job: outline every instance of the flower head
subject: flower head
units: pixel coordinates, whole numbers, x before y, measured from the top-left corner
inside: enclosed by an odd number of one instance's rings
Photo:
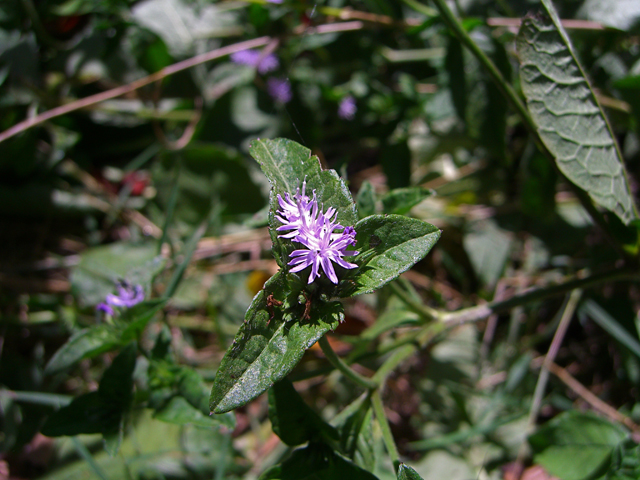
[[[271,97],[277,102],[283,104],[288,103],[292,98],[291,84],[288,79],[285,79],[272,77],[267,80],[267,90]]]
[[[125,281],[120,281],[117,286],[118,295],[111,293],[106,295],[105,302],[101,303],[96,306],[96,310],[102,311],[110,315],[114,315],[115,311],[113,307],[118,307],[129,308],[143,301],[144,299],[144,291],[142,286],[139,283],[134,286]]]
[[[276,55],[272,54],[265,55],[259,50],[248,49],[233,53],[231,56],[231,60],[235,63],[255,67],[260,74],[264,74],[276,70],[279,66],[279,61]]]
[[[357,108],[355,98],[350,95],[341,100],[338,109],[338,116],[345,120],[353,120],[357,111]]]
[[[344,227],[336,221],[337,215],[336,209],[331,207],[325,212],[319,207],[315,193],[311,199],[306,194],[306,181],[303,181],[302,191],[298,188],[297,192],[291,197],[287,192],[284,199],[278,194],[278,200],[281,210],[277,211],[276,217],[283,225],[276,230],[288,232],[279,236],[301,244],[304,248],[294,250],[290,255],[291,261],[287,264],[293,267],[290,271],[294,273],[301,271],[310,266],[311,270],[308,281],[309,284],[321,275],[321,269],[333,283],[337,284],[338,280],[334,267],[334,263],[346,269],[357,268],[355,264],[346,261],[341,257],[355,255],[359,252],[347,251],[348,246],[355,245],[355,230],[352,226]]]

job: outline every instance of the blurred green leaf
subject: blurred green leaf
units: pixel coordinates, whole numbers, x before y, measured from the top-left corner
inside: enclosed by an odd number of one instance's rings
[[[193,143],[178,153],[166,152],[161,155],[161,160],[151,172],[158,191],[158,201],[166,209],[171,203],[172,193],[175,189],[176,177],[175,173],[176,163],[179,163],[180,171],[177,181],[178,190],[174,216],[180,223],[192,228],[200,224],[210,213],[213,202],[221,205],[223,215],[252,214],[261,208],[265,202],[259,188],[253,180],[242,156],[234,149],[219,144],[203,143]]]
[[[325,439],[338,441],[338,432],[328,424],[314,411],[307,405],[295,389],[290,381],[285,379],[275,383],[269,391],[269,417],[273,430],[286,445],[293,446],[300,445],[309,441]]]
[[[575,411],[568,411],[558,416],[543,426],[535,433],[529,437],[529,442],[535,453],[534,460],[545,468],[550,474],[566,480],[584,480],[593,478],[603,473],[610,463],[613,449],[627,438],[627,434],[623,428],[591,413],[586,413]]]
[[[151,279],[164,267],[164,259],[156,254],[156,245],[152,243],[138,244],[138,245],[127,242],[118,242],[85,250],[81,255],[79,264],[71,271],[71,284],[80,304],[84,306],[94,306],[103,301],[106,295],[113,292],[118,281],[123,279],[132,284],[141,284],[145,290],[149,290]]]
[[[106,325],[99,325],[97,326],[82,330],[73,335],[52,357],[47,364],[45,370],[45,374],[50,375],[65,369],[82,359],[96,356],[102,353],[110,351],[120,346],[120,337],[113,327]]]
[[[392,214],[405,215],[415,206],[430,196],[434,194],[433,190],[428,189],[421,187],[407,187],[394,189],[387,193],[382,199],[384,213]]]
[[[333,451],[327,445],[313,443],[306,447],[295,450],[290,457],[280,465],[276,465],[265,472],[260,476],[260,480],[334,480],[338,479],[361,480],[374,480],[378,478]]]
[[[364,181],[362,184],[358,193],[356,201],[358,209],[358,213],[360,220],[376,213],[376,197],[373,185],[368,181]]]
[[[427,254],[440,237],[440,230],[429,223],[399,215],[373,215],[358,222],[355,226],[357,243],[356,248],[360,253],[358,259],[366,258],[366,263],[358,269],[349,282],[355,281],[355,288],[346,291],[348,296],[373,292],[395,278],[410,268]]]
[[[297,364],[306,350],[328,331],[335,329],[343,318],[342,304],[335,302],[328,303],[318,299],[312,302],[308,320],[304,318],[304,305],[300,305],[288,312],[288,321],[284,319],[282,309],[273,306],[273,300],[284,303],[287,290],[286,279],[282,273],[278,271],[265,285],[264,289],[256,295],[246,314],[244,322],[222,360],[212,388],[209,407],[216,413],[223,413],[243,405],[257,397],[278,381],[284,378]]]
[[[166,406],[155,414],[153,418],[169,423],[184,425],[190,424],[206,428],[210,428],[218,424],[228,424],[228,421],[224,421],[230,414],[212,416],[203,414],[200,410],[191,405],[184,397],[177,396],[172,398]]]
[[[449,90],[452,102],[459,119],[465,122],[466,116],[468,97],[464,53],[461,42],[454,35],[448,36],[447,50],[445,60],[445,69],[448,75],[449,85]]]
[[[575,55],[569,38],[561,25],[556,12],[550,0],[542,0],[548,15],[529,16],[525,18],[517,38],[517,48],[521,65],[520,74],[522,88],[526,98],[528,107],[543,142],[555,158],[557,166],[568,179],[588,193],[593,201],[613,212],[627,225],[639,216],[629,186],[622,157],[608,122]]]
[[[110,367],[105,371],[97,391],[82,395],[76,398],[69,404],[51,415],[41,430],[44,435],[51,436],[75,435],[93,433],[101,433],[107,436],[117,434],[123,429],[123,416],[128,409],[133,398],[133,371],[135,366],[137,353],[136,345],[132,343],[125,347],[113,361]]]
[[[587,299],[580,305],[579,312],[586,314],[596,322],[602,328],[637,356],[640,357],[640,344],[637,339],[632,336],[619,322],[597,303],[593,300]]]
[[[508,232],[501,229],[493,219],[488,219],[483,221],[479,221],[470,226],[470,231],[465,234],[463,242],[466,251],[476,273],[486,286],[490,288],[494,285],[501,276],[510,254],[512,239]]]

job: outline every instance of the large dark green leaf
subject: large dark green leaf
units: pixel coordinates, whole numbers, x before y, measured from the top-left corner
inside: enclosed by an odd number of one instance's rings
[[[587,192],[596,203],[612,211],[627,225],[638,216],[619,149],[609,124],[575,55],[570,41],[560,22],[551,0],[542,0],[548,15],[528,16],[523,22],[517,38],[517,48],[521,65],[520,74],[522,88],[532,117],[537,126],[541,139],[555,158],[558,168],[572,182]]]
[[[98,390],[75,398],[70,404],[62,408],[50,416],[42,429],[42,433],[49,436],[75,435],[85,433],[101,433],[107,435],[115,435],[122,427],[123,417],[133,398],[133,371],[135,367],[137,351],[136,345],[132,343],[123,349],[105,372],[99,386]]]
[[[603,469],[607,468],[613,449],[628,436],[623,428],[593,414],[574,411],[569,411],[555,418],[529,437],[529,441],[535,453],[535,461],[543,466],[550,474],[566,480],[585,480],[593,477]]]
[[[285,377],[297,364],[306,350],[328,331],[336,328],[343,317],[342,305],[337,302],[327,302],[317,299],[310,304],[309,319],[304,314],[306,305],[287,299],[287,288],[285,276],[279,271],[265,285],[264,289],[256,295],[246,314],[244,322],[222,361],[212,388],[209,406],[214,413],[224,413],[245,404],[264,392],[276,382]],[[274,302],[283,302],[287,307],[283,314],[283,309],[274,306]]]
[[[300,445],[309,441],[323,437],[329,440],[338,440],[338,433],[335,428],[326,423],[319,415],[308,406],[297,392],[289,380],[283,379],[273,385],[269,392],[269,416],[273,430],[285,444],[292,446]]]
[[[261,475],[260,480],[335,480],[339,479],[360,480],[375,480],[377,477],[331,450],[327,445],[312,443],[308,446],[294,451],[291,456],[280,465],[276,465]]]
[[[398,215],[373,215],[358,222],[355,227],[357,234],[357,248],[360,254],[357,258],[361,261],[366,261],[366,265],[360,267],[354,275],[355,287],[346,292],[348,296],[365,293],[370,293],[386,284],[410,268],[427,254],[440,237],[440,229],[430,224],[419,220]]]

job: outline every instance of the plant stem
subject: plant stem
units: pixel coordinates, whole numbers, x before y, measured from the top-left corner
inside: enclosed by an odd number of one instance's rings
[[[535,425],[541,405],[549,375],[549,364],[553,363],[563,341],[566,331],[575,312],[577,306],[582,294],[582,290],[576,289],[571,292],[564,305],[561,318],[542,366],[535,389],[528,422],[528,430],[532,431]]]
[[[503,301],[496,301],[483,305],[468,308],[442,315],[440,320],[449,327],[480,321],[495,313],[508,310],[514,307],[541,300],[566,293],[575,289],[582,289],[605,283],[622,280],[640,280],[640,273],[634,268],[612,270],[584,278],[575,278],[560,284],[548,287],[528,290]]]
[[[500,71],[492,61],[478,46],[469,35],[461,24],[448,7],[444,0],[433,0],[444,22],[453,32],[463,45],[467,47],[471,52],[486,69],[504,95],[521,117],[527,127],[533,135],[541,149],[548,152],[540,140],[537,130],[537,126],[528,112],[527,108],[511,85],[505,79]]]
[[[326,336],[323,336],[318,342],[328,361],[347,378],[366,389],[371,390],[378,388],[378,383],[371,379],[363,376],[352,369],[344,362],[338,356],[334,351],[327,340]]]
[[[438,318],[441,316],[440,312],[417,301],[396,283],[396,281],[393,281],[388,284],[393,293],[410,308],[426,320],[433,320]]]
[[[380,395],[379,391],[377,390],[371,394],[371,402],[375,416],[380,426],[384,443],[393,463],[394,469],[396,473],[400,465],[400,459],[398,451],[389,426]]]
[[[380,386],[384,381],[385,377],[389,374],[401,363],[416,352],[417,346],[409,344],[411,345],[406,345],[399,348],[381,365],[372,378]]]

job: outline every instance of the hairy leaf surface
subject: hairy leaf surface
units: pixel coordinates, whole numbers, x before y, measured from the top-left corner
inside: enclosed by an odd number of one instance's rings
[[[597,204],[613,212],[627,225],[639,216],[631,194],[621,154],[609,124],[575,55],[570,41],[561,24],[550,0],[542,0],[549,15],[528,16],[523,22],[517,38],[517,48],[521,64],[520,75],[522,88],[532,117],[537,126],[541,139],[552,154],[560,171],[573,183],[587,192]]]

